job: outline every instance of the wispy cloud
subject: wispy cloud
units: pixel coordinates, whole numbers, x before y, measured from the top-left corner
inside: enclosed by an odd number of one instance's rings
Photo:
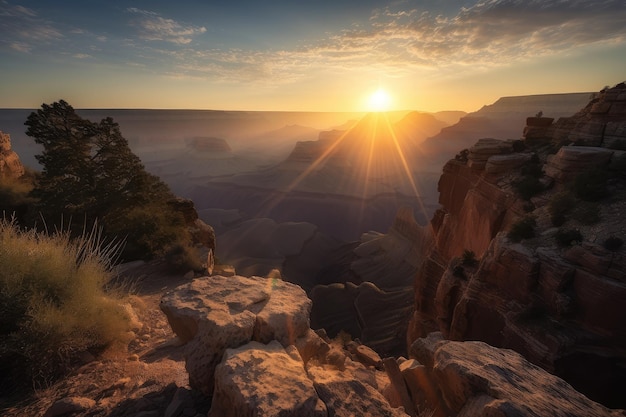
[[[193,37],[206,32],[206,28],[202,26],[186,25],[171,19],[165,18],[156,13],[136,8],[128,8],[127,11],[137,16],[136,18],[132,20],[131,24],[139,29],[139,35],[142,39],[152,41],[164,41],[181,45],[186,45],[192,42]]]
[[[34,10],[18,5],[14,5],[10,4],[6,1],[0,1],[0,36],[8,46],[12,49],[20,52],[29,53],[38,45],[45,44],[56,41],[63,38],[61,32],[54,27],[52,23],[40,17]]]
[[[623,0],[483,0],[448,16],[436,15],[411,7],[409,2],[400,3],[403,9],[385,9],[374,11],[369,22],[328,36],[324,40],[295,49],[278,51],[210,50],[187,48],[177,51],[159,51],[173,57],[178,64],[171,70],[176,76],[207,77],[215,80],[266,83],[289,83],[321,71],[339,74],[353,73],[358,70],[383,72],[390,77],[418,73],[425,75],[439,76],[460,71],[474,71],[510,65],[535,58],[570,53],[578,48],[595,44],[623,42],[626,38],[626,11]],[[162,39],[182,37],[189,43],[191,34],[195,33],[191,27],[184,29],[190,36],[182,35],[183,29],[173,30],[175,23],[154,24],[154,38]]]

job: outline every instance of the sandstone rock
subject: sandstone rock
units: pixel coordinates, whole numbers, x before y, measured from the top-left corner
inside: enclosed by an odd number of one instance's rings
[[[160,307],[166,315],[171,327],[181,340],[187,343],[185,350],[186,364],[191,386],[210,396],[213,390],[213,374],[226,348],[235,348],[253,340],[265,343],[275,339],[287,346],[294,343],[297,338],[305,335],[309,329],[309,314],[312,304],[302,289],[295,285],[276,279],[234,276],[235,277],[212,276],[198,279],[186,284],[163,296]]]
[[[429,378],[426,382],[435,386],[424,387],[429,390],[438,389],[440,393],[437,415],[441,415],[441,411],[448,411],[448,415],[468,416],[473,415],[516,416],[611,416],[624,415],[617,411],[613,411],[589,399],[575,390],[567,383],[525,360],[522,356],[511,350],[498,349],[481,342],[459,342],[440,340],[434,344],[432,336],[430,340],[418,339],[411,348],[412,355],[419,361],[427,364]]]
[[[404,350],[405,330],[413,310],[413,300],[414,296],[412,287],[399,288],[385,291],[380,289],[373,283],[365,282],[357,286],[351,283],[341,284],[333,284],[326,286],[319,285],[313,288],[311,295],[313,306],[311,313],[311,321],[314,327],[324,327],[332,336],[343,330],[355,337],[361,338],[363,342],[377,351],[385,354],[400,353]],[[379,313],[385,311],[384,316]]]
[[[507,154],[512,152],[512,142],[488,138],[480,139],[476,144],[469,148],[468,161],[468,166],[473,169],[478,170],[484,169],[489,158],[495,155]]]
[[[183,215],[186,224],[189,229],[193,242],[199,244],[208,248],[215,252],[216,245],[215,242],[215,233],[212,227],[208,225],[198,218],[198,214],[195,208],[194,201],[180,197],[177,197],[168,201],[168,205]]]
[[[164,417],[178,417],[182,412],[186,408],[193,408],[194,402],[192,397],[190,391],[182,387],[178,387],[175,392],[172,400],[165,410]]]
[[[560,148],[556,155],[549,156],[545,169],[545,173],[556,180],[562,182],[568,181],[574,179],[580,173],[597,166],[602,166],[608,164],[614,151],[599,147],[581,146],[565,146]]]
[[[319,417],[327,416],[326,407],[317,394],[312,381],[308,378],[302,361],[287,353],[277,340],[265,345],[254,341],[235,349],[227,349],[222,362],[217,367],[215,374],[215,391],[209,416],[219,417],[226,415],[234,417],[268,416]]]
[[[18,156],[11,148],[11,144],[10,135],[4,133],[0,130],[0,178],[6,177],[9,178],[19,178],[24,174],[25,170]]]
[[[486,163],[485,170],[488,174],[501,174],[512,170],[518,168],[531,159],[531,154],[519,153],[513,153],[515,154],[501,155],[495,155],[488,158]]]
[[[407,417],[401,408],[392,408],[384,397],[371,383],[367,383],[363,373],[355,378],[356,371],[352,365],[342,372],[330,371],[326,368],[317,366],[308,368],[309,375],[321,400],[326,404],[329,416],[345,417],[358,416],[376,417],[380,416],[391,417]]]
[[[484,171],[473,170],[464,161],[452,160],[445,165],[439,184],[441,206],[431,221],[435,243],[415,278],[415,310],[409,330],[408,342],[437,330],[453,340],[480,340],[494,346],[513,349],[535,364],[561,377],[589,397],[611,407],[626,407],[623,394],[616,388],[626,381],[625,355],[626,333],[618,323],[626,321],[626,312],[618,305],[626,303],[626,259],[623,248],[610,252],[599,245],[610,235],[623,235],[623,181],[614,179],[610,186],[614,199],[601,202],[602,221],[592,226],[585,226],[585,243],[565,249],[556,245],[547,207],[552,196],[563,189],[566,182],[595,165],[605,166],[620,157],[619,151],[597,146],[562,146],[556,155],[548,156],[544,171],[555,180],[552,189],[532,201],[530,208],[537,219],[537,237],[531,241],[515,244],[506,239],[506,233],[527,209],[512,189],[510,175],[489,175]],[[595,104],[616,99],[615,91],[626,92],[626,86],[622,85],[597,96],[591,104],[572,117],[560,119],[545,131],[546,139],[556,144],[590,136],[581,143],[600,143],[606,147],[606,137],[621,138],[626,113],[614,113],[614,101],[606,113],[592,114],[591,109]],[[475,270],[464,270],[463,276],[455,276],[454,269],[465,249],[472,250],[481,261]],[[474,404],[480,408],[483,398]]]
[[[56,401],[52,405],[43,415],[45,417],[57,417],[87,411],[96,405],[95,401],[89,398],[81,397],[67,397]]]

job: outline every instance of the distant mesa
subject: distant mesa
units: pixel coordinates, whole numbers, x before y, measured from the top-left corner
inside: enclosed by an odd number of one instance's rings
[[[194,137],[187,142],[187,146],[192,149],[199,152],[228,153],[232,152],[231,148],[227,141],[221,138],[213,137]]]

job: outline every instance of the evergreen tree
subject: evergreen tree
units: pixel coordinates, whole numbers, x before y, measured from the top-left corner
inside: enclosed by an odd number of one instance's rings
[[[56,223],[62,220],[76,231],[97,221],[109,238],[126,239],[127,243],[125,254],[126,258],[138,258],[164,254],[168,247],[188,238],[181,214],[173,211],[166,202],[173,197],[168,187],[157,177],[147,172],[140,160],[131,150],[118,125],[110,118],[106,118],[97,123],[81,118],[67,102],[61,100],[50,105],[43,104],[41,109],[31,113],[26,122],[28,128],[26,133],[43,146],[43,152],[36,157],[43,168],[32,194],[38,201],[38,208],[47,223]]]

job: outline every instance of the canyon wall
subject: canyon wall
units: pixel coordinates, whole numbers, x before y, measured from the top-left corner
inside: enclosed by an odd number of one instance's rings
[[[626,240],[626,207],[625,158],[622,144],[626,144],[626,86],[621,84],[595,95],[589,105],[573,116],[540,126],[529,119],[524,141],[481,140],[445,165],[439,184],[441,206],[431,221],[435,241],[415,279],[415,310],[408,336],[408,344],[437,330],[451,340],[480,340],[497,347],[514,349],[531,362],[563,378],[584,394],[611,407],[626,407],[622,389],[626,381],[626,308],[626,251],[620,243]],[[589,202],[591,195],[575,195],[574,191],[588,184],[600,170],[605,181],[596,185],[607,192],[597,201]],[[558,201],[567,194],[572,197],[567,217],[556,227],[554,215]],[[524,185],[534,164],[537,189],[534,195],[524,195]],[[531,235],[521,238],[515,234],[525,220],[530,225]],[[577,232],[570,241],[560,239],[564,232]]]

